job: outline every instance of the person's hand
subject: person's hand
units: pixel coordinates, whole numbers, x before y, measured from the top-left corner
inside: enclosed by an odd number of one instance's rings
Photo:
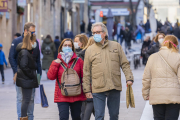
[[[148,100],[149,100],[149,96],[145,99]]]
[[[88,98],[93,98],[92,93],[88,92],[90,93],[85,93],[87,99]]]
[[[63,62],[59,59],[56,59],[55,61],[56,63],[60,63]]]
[[[13,78],[14,82],[16,82],[17,74],[18,73],[15,73]]]
[[[24,37],[25,37],[29,34],[30,36],[31,33],[27,31],[24,32]]]
[[[131,81],[127,81],[127,85],[133,85],[133,82]]]

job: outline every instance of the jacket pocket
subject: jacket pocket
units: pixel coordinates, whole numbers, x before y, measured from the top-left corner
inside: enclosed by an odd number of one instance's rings
[[[101,59],[101,53],[100,52],[93,55],[92,56],[92,64],[94,64],[101,63],[102,59],[101,61],[102,57]]]
[[[114,61],[115,61],[119,62],[119,58],[118,51],[117,49],[112,49],[114,50],[109,50],[111,60]]]
[[[100,88],[106,87],[105,86],[105,84],[104,73],[98,73],[93,75],[92,76],[92,86],[97,89]]]
[[[121,73],[118,71],[112,71],[112,79],[115,86],[121,86]]]

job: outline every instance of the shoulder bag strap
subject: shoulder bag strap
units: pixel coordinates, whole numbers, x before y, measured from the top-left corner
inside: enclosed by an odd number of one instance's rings
[[[72,70],[74,68],[79,58],[78,56],[74,61],[72,65],[71,66]]]
[[[171,70],[173,72],[177,75],[177,74],[167,62],[158,51],[158,54],[161,58]]]

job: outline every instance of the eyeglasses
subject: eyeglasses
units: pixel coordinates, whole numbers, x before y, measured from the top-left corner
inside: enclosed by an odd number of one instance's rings
[[[99,34],[104,31],[95,31],[97,32],[92,32],[92,35]]]

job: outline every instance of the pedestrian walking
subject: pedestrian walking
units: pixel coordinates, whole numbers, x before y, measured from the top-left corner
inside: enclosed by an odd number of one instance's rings
[[[148,51],[147,49],[146,55],[147,60],[151,54],[158,52],[160,48],[162,43],[163,43],[165,36],[163,33],[158,33],[155,38],[154,40],[155,42],[154,46],[153,44],[152,46]]]
[[[83,19],[80,26],[81,33],[85,33],[85,23]]]
[[[65,90],[61,90],[65,87],[63,85],[67,86],[66,89],[67,90],[68,90],[68,84],[69,86],[70,87],[77,86],[77,85],[73,85],[73,80],[75,81],[76,78],[80,78],[79,81],[78,85],[83,86],[82,85],[83,71],[83,60],[80,58],[78,58],[75,52],[75,48],[72,40],[70,39],[64,39],[59,47],[58,52],[59,53],[57,59],[52,62],[49,70],[47,74],[49,79],[52,80],[56,79],[57,80],[56,82],[55,91],[54,102],[57,103],[58,108],[59,112],[59,120],[69,120],[69,109],[70,107],[72,119],[74,120],[78,120],[82,119],[80,118],[82,102],[86,100],[86,98],[80,86],[80,89],[79,95],[73,96],[67,96],[63,94]],[[69,81],[69,83],[65,82],[62,81],[64,80],[63,77],[64,75],[68,75],[68,73],[65,73],[67,69],[68,72],[70,68],[76,72],[78,76],[74,77],[71,72],[71,76],[65,76],[65,78],[70,78]],[[67,95],[69,93],[70,95],[70,92],[66,91]],[[77,88],[78,90],[79,88],[79,87]],[[72,91],[73,93],[73,88]]]
[[[150,33],[151,31],[149,18],[145,24],[145,33]]]
[[[82,34],[79,34],[75,36],[74,43],[76,54],[78,57],[80,53],[83,49],[84,49],[87,44],[88,40],[88,37],[86,35]]]
[[[128,85],[132,85],[133,83],[133,75],[128,61],[126,57],[120,44],[116,42],[108,40],[108,34],[106,26],[103,23],[99,22],[98,23],[94,23],[92,26],[92,32],[94,36],[94,38],[95,44],[94,44],[87,49],[85,55],[83,71],[83,86],[84,94],[85,92],[87,98],[93,98],[94,107],[95,111],[95,120],[103,120],[104,116],[106,100],[107,97],[107,103],[109,111],[110,116],[110,120],[118,120],[120,103],[120,93],[122,89],[121,82],[121,76],[120,67],[121,67],[126,77],[126,80]],[[92,81],[92,87],[91,84],[91,79]],[[91,91],[91,86],[92,88],[92,94]]]
[[[121,27],[122,28],[121,22],[120,24],[120,20],[119,23],[117,25],[117,42],[120,43],[121,43],[122,39],[121,34],[122,36],[121,29],[122,31]]]
[[[14,36],[14,39],[16,39],[16,38],[21,36],[21,34],[20,33],[16,33]]]
[[[125,45],[125,49],[130,49],[131,47],[131,40],[132,38],[131,33],[128,27],[126,27],[124,33]]]
[[[113,27],[113,38],[115,41],[115,36],[117,33],[117,24],[118,23],[114,22]]]
[[[28,32],[29,30],[30,34],[31,32],[30,39],[34,41],[35,40],[37,45],[36,46],[33,50],[33,59],[35,62],[36,70],[38,75],[36,75],[40,77],[42,74],[40,58],[39,44],[37,40],[36,41],[35,29],[35,25],[31,22],[27,22],[24,26],[24,32]],[[19,37],[13,40],[13,42],[12,42],[9,54],[9,61],[13,70],[14,76],[13,80],[16,80],[17,74],[17,63],[18,51],[16,51],[16,49],[17,45],[22,42],[24,37],[24,33],[23,32],[22,36]],[[20,120],[21,114],[22,95],[22,90],[20,86],[19,88],[16,84],[17,100],[17,108],[18,120]],[[28,108],[27,117],[28,115],[28,120],[33,120],[34,118],[33,111],[34,113],[34,95],[35,89],[32,89],[32,93],[30,102]],[[41,78],[37,78],[39,79]]]
[[[31,40],[30,38],[31,32],[27,32],[27,30],[24,34],[24,36],[23,40],[22,45],[20,44],[17,46],[16,51],[19,52],[18,57],[18,69],[16,83],[17,86],[22,88],[22,99],[21,112],[21,116],[20,120],[28,120],[28,118],[27,113],[29,104],[30,104],[32,93],[33,88],[37,88],[38,87],[38,83],[36,71],[36,65],[34,60],[33,59],[32,55],[33,49],[37,47],[36,39]]]
[[[46,71],[46,75],[48,71],[52,61],[54,60],[54,55],[56,51],[56,48],[54,43],[50,35],[47,35],[45,39],[43,41],[42,48],[41,46],[41,51],[43,55],[42,64],[42,69]]]
[[[176,36],[178,39],[179,42],[180,40],[180,29],[177,24],[175,24],[174,29],[172,34]]]
[[[142,95],[144,99],[145,100],[149,100],[150,105],[152,105],[153,109],[154,120],[178,120],[180,107],[180,100],[179,102],[180,96],[180,85],[179,80],[180,76],[179,72],[180,68],[180,55],[177,48],[178,43],[178,39],[175,36],[171,35],[167,35],[164,40],[161,48],[160,51],[150,56],[144,71],[142,82],[143,86],[142,91]]]
[[[92,37],[90,37],[87,44],[84,48],[79,54],[79,56],[84,62],[85,53],[87,48],[93,44],[95,43],[94,38]]]
[[[82,103],[81,118],[81,120],[89,120],[91,116],[91,112],[92,113],[95,115],[94,107],[93,102],[93,98],[87,98],[87,100]],[[94,38],[92,37],[90,37],[86,46],[81,52],[79,55],[79,56],[84,62],[85,53],[88,48],[95,43]]]
[[[54,59],[57,59],[58,53],[58,49],[61,43],[60,39],[59,41],[59,36],[56,36],[54,42],[56,48],[56,52],[54,54]]]
[[[71,30],[69,29],[66,30],[68,31],[64,33],[64,38],[68,38],[73,39],[74,37],[74,36]]]
[[[147,36],[144,41],[142,45],[141,52],[142,61],[143,65],[146,65],[147,61],[146,54],[148,50],[148,48],[151,42],[150,37],[151,36]]]
[[[2,50],[3,46],[4,45],[0,44],[0,70],[2,79],[2,83],[3,85],[5,80],[4,75],[4,62],[6,65],[7,68],[7,63],[4,52]]]

